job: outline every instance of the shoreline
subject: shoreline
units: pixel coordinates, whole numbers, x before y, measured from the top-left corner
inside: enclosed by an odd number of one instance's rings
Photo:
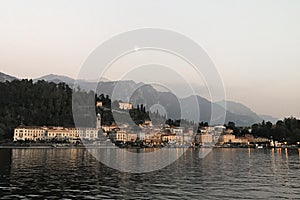
[[[79,145],[81,146],[70,145],[64,146],[66,145],[0,145],[0,149],[95,149],[99,148],[104,149],[102,148],[117,149],[157,149],[170,148],[172,149],[177,148],[184,149],[182,148],[202,149],[212,148],[221,149],[262,149],[260,150],[267,149],[300,149],[300,147],[296,146],[273,147],[256,148],[252,147],[224,147],[220,146],[206,147],[195,147],[191,146],[179,147],[173,146],[175,147],[164,147],[160,148],[152,147],[139,147],[141,148],[133,147],[122,147],[107,145]]]

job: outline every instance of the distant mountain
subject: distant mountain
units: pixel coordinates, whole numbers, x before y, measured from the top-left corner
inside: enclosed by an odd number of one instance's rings
[[[218,116],[222,116],[225,112],[226,114],[225,123],[228,123],[230,121],[234,122],[238,126],[248,126],[262,121],[262,119],[255,113],[249,109],[249,108],[242,104],[229,101],[230,102],[219,102],[213,103],[204,98],[200,97],[201,96],[196,96],[197,100],[199,104],[200,113],[200,117],[199,121],[210,121],[215,124],[221,124],[219,123],[223,120],[222,118],[218,118]],[[186,112],[186,115],[192,117],[196,115],[198,111],[195,109],[191,108],[192,103],[191,99],[196,97],[192,96],[182,100],[183,105],[185,105],[183,110]],[[225,109],[224,103],[228,104]],[[215,113],[212,113],[212,107],[213,108],[213,112]]]
[[[252,123],[252,124],[255,123],[262,122],[263,119],[253,111],[251,109],[244,105],[243,104],[231,101],[221,101],[215,103],[224,107],[225,104],[226,106],[226,110],[227,110],[233,114],[234,114],[245,117],[246,116],[248,121]],[[243,118],[239,119],[240,120]]]
[[[221,116],[226,114],[225,123],[232,121],[238,126],[248,126],[254,123],[261,122],[262,120],[258,115],[245,106],[241,104],[233,102],[228,102],[229,106],[225,108],[222,104],[224,104],[224,102],[213,103],[203,97],[197,96],[192,96],[182,99],[178,98],[173,94],[169,92],[159,92],[150,85],[139,83],[137,84],[132,81],[123,81],[121,82],[106,82],[104,87],[98,87],[97,93],[105,93],[109,95],[114,91],[114,96],[116,96],[121,100],[133,103],[135,105],[140,104],[144,104],[148,110],[155,104],[160,104],[164,108],[168,118],[178,119],[181,118],[187,119],[193,121],[205,121],[210,122],[213,124],[220,124],[224,122]],[[130,99],[126,98],[130,93]],[[212,107],[214,112],[212,114]]]
[[[8,75],[4,73],[0,72],[0,82],[11,81],[17,79],[19,79],[10,75]]]
[[[198,96],[191,96],[180,100],[182,101],[181,102],[183,113],[182,115],[189,119],[193,119],[195,121],[199,121],[210,122],[213,124],[219,124],[224,123],[220,117],[221,116],[225,114],[226,114],[226,118],[231,116],[229,114],[223,107],[213,103],[202,97]],[[198,105],[198,108],[191,105]],[[199,119],[197,119],[198,114],[200,113]],[[226,119],[225,122],[229,121]]]
[[[56,83],[65,82],[65,83],[73,85],[74,83],[74,79],[71,78],[66,76],[51,74],[47,75],[46,75],[39,78],[34,79],[33,81],[44,80],[48,82],[52,82]]]
[[[60,75],[51,74],[47,75],[37,78],[33,80],[35,82],[39,80],[44,80],[48,82],[52,82],[57,83],[63,82],[67,84],[72,88],[73,88],[75,81],[75,79],[66,76]],[[77,80],[76,82],[77,86],[78,84],[80,85],[80,89],[86,90],[87,91],[91,90],[95,90],[95,85],[97,85],[97,80]],[[109,81],[109,80],[105,78],[101,78],[101,82],[105,83],[105,82]]]
[[[261,119],[262,118],[265,122],[269,121],[274,124],[275,123],[278,121],[278,118],[272,117],[274,116],[266,115],[259,115]]]
[[[34,79],[34,81],[43,80],[47,81],[48,82],[55,82],[59,83],[60,82],[64,82],[68,84],[74,84],[75,79],[71,78],[67,76],[62,75],[50,74],[48,75],[47,75]],[[84,82],[93,83],[97,82],[99,80],[80,80],[80,82]],[[100,81],[102,82],[106,82],[110,81],[109,79],[102,77]]]
[[[248,126],[254,123],[262,122],[263,119],[249,108],[243,104],[231,101],[213,103],[199,96],[191,96],[187,98],[179,99],[173,94],[169,92],[164,92],[158,91],[150,85],[142,83],[136,83],[132,80],[112,81],[90,82],[83,80],[81,80],[76,83],[80,88],[87,91],[91,90],[95,91],[99,94],[103,93],[103,94],[108,95],[114,100],[121,100],[125,102],[132,102],[135,106],[138,104],[144,104],[148,109],[155,104],[159,104],[165,109],[168,116],[167,117],[175,119],[182,117],[189,120],[198,121],[205,121],[217,124],[222,122],[222,118],[217,118],[218,114],[221,116],[222,114],[226,113],[225,123],[232,120],[238,126]],[[55,82],[66,82],[70,87],[74,87],[74,80],[68,77],[49,74],[51,75],[43,76],[37,80],[43,80]],[[212,120],[212,106],[216,114]],[[196,105],[199,109],[191,107],[191,105]],[[131,94],[129,100],[127,94]],[[226,103],[226,108],[224,107],[224,103]],[[181,104],[182,109],[179,108]],[[198,115],[200,110],[200,116]]]
[[[99,82],[82,80],[76,81],[77,85],[75,86],[87,91],[92,90],[100,94],[102,93],[109,96],[114,100],[121,100],[125,102],[132,102],[135,106],[138,104],[144,104],[148,109],[155,104],[160,104],[166,111],[167,117],[175,119],[182,117],[185,119],[196,121],[205,121],[209,122],[212,120],[212,123],[217,124],[222,123],[220,118],[218,118],[218,113],[220,117],[222,114],[226,113],[225,123],[232,120],[238,126],[248,126],[254,123],[262,122],[262,120],[275,122],[276,118],[264,115],[259,116],[249,108],[243,104],[231,101],[222,101],[213,103],[203,97],[197,96],[192,96],[182,99],[178,99],[173,93],[158,91],[150,85],[142,83],[136,83],[132,80],[112,81],[108,81],[106,78]],[[50,82],[56,82],[54,83],[64,82],[73,88],[75,80],[69,77],[58,75],[50,74],[33,80],[35,81],[42,80]],[[1,73],[0,76],[0,81],[7,80],[12,80],[17,78]],[[212,119],[212,106],[216,115],[214,115]],[[128,94],[130,94],[130,98],[128,98]],[[190,105],[196,106],[194,108]],[[226,108],[224,105],[226,102]],[[200,110],[200,116],[198,115]]]

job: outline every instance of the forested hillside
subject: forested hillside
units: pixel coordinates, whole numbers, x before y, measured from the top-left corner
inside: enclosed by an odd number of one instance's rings
[[[65,126],[73,126],[74,124],[72,114],[72,89],[67,85],[63,83],[56,84],[43,81],[39,81],[35,83],[31,80],[14,80],[10,82],[0,82],[0,139],[12,137],[13,129],[20,124],[40,126],[46,125]]]
[[[102,94],[98,96],[92,91],[87,92],[77,89],[74,95],[73,90],[65,83],[56,83],[43,81],[41,80],[34,83],[32,80],[14,80],[12,81],[0,82],[0,139],[11,139],[13,134],[14,128],[22,124],[28,126],[56,126],[75,127],[72,109],[72,97],[75,95],[80,98],[75,98],[75,109],[77,105],[78,109],[74,112],[79,126],[95,126],[96,112],[101,114],[102,124],[109,125],[115,122],[112,113],[112,107],[118,111],[114,114],[123,122],[126,123],[132,121],[137,124],[145,123],[145,120],[150,120],[149,114],[141,104],[140,107],[134,108],[128,112],[118,109],[118,101],[112,102],[108,95],[105,96]],[[85,114],[79,110],[81,105],[84,105],[85,103],[89,104],[91,108],[89,113]],[[164,123],[164,117],[154,113],[151,118]],[[95,105],[95,101],[101,101],[104,105],[101,107],[93,108]]]

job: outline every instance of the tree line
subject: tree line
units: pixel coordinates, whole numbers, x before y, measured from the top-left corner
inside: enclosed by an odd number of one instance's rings
[[[0,82],[0,140],[7,139],[11,139],[13,136],[14,128],[20,125],[33,126],[53,126],[74,127],[75,125],[73,115],[75,115],[82,126],[91,126],[95,125],[96,116],[95,113],[100,113],[102,124],[109,125],[115,123],[115,117],[112,110],[117,109],[119,101],[112,102],[108,95],[102,94],[98,95],[92,91],[86,92],[79,89],[74,90],[64,83],[58,83],[48,82],[41,80],[34,82],[31,80],[24,79],[22,80],[17,80],[2,82]],[[123,111],[119,112],[118,114],[124,122],[130,118],[134,123],[139,124],[143,123],[147,120],[150,120],[150,114],[144,105],[138,105],[137,108],[132,109],[127,112]],[[90,105],[91,108],[86,115],[82,115],[80,105],[86,105]],[[96,107],[95,102],[101,101],[103,105],[102,107]],[[78,112],[72,112],[72,106],[76,108],[78,105]],[[162,118],[162,116],[154,114],[154,118]],[[72,98],[75,95],[76,102],[72,102]]]
[[[295,117],[290,116],[292,117],[284,118],[283,120],[279,120],[274,124],[269,121],[265,122],[264,120],[260,123],[256,123],[254,124],[250,127],[236,127],[234,122],[229,122],[224,126],[228,129],[229,129],[233,130],[233,134],[237,136],[244,136],[247,134],[253,135],[254,137],[258,137],[267,138],[271,140],[282,142],[286,142],[289,144],[295,144],[300,141],[300,120],[295,118]]]
[[[257,124],[253,124],[251,128],[252,130],[252,134],[257,137],[263,137],[281,142],[286,142],[289,144],[295,144],[300,141],[300,120],[299,120],[294,117],[287,117],[289,118],[285,118],[282,120],[278,120],[275,125],[270,122],[266,122],[264,121],[261,123]]]
[[[35,83],[31,80],[14,80],[10,82],[1,82],[0,85],[0,139],[5,139],[12,138],[14,128],[21,124],[32,126],[54,125],[57,126],[74,126],[72,115],[72,89],[64,83],[54,84],[56,83],[49,83],[45,81],[39,81]]]

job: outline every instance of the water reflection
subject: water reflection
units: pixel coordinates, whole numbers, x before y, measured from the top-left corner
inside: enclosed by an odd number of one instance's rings
[[[182,157],[171,165],[160,170],[148,173],[139,174],[123,173],[107,167],[99,162],[85,149],[0,149],[0,175],[1,179],[0,186],[0,193],[3,198],[17,199],[28,198],[65,198],[69,199],[73,198],[120,199],[187,199],[228,198],[232,199],[281,198],[293,199],[300,196],[300,181],[298,177],[300,166],[300,150],[276,149],[215,149],[202,159],[198,158],[201,150],[190,149],[185,152]],[[106,150],[107,155],[114,155],[124,159],[124,149],[119,151]],[[175,150],[180,152],[180,148]]]
[[[248,156],[250,159],[251,155],[251,148],[248,148]]]
[[[285,154],[287,160],[288,158],[288,150],[289,149],[285,148]]]
[[[89,149],[90,153],[99,161],[110,167],[112,167],[120,171],[127,172],[135,173],[148,172],[160,169],[172,163],[178,159],[181,155],[185,154],[186,148],[163,148],[158,151],[154,153],[146,149],[131,149],[129,152],[127,149],[117,148],[100,148],[96,149]]]
[[[0,149],[0,186],[1,188],[8,187],[9,185],[11,167],[12,157],[11,149]]]

